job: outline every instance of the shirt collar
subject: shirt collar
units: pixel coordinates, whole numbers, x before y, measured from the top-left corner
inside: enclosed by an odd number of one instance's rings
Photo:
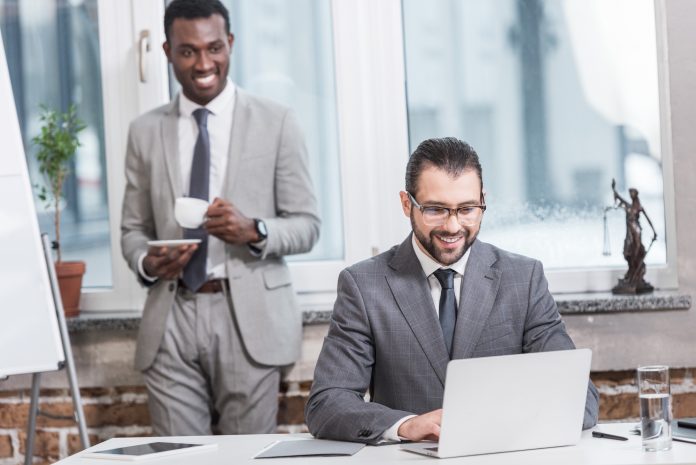
[[[219,115],[227,108],[234,104],[236,93],[236,85],[227,77],[227,83],[221,93],[208,103],[205,107],[207,109],[214,115]],[[180,115],[190,117],[193,113],[196,110],[203,107],[187,98],[183,92],[179,92],[179,111]]]
[[[469,256],[470,247],[465,253],[460,260],[448,266],[445,266],[436,261],[422,250],[419,245],[415,234],[412,234],[412,246],[417,257],[426,276],[429,276],[440,268],[451,268],[461,276],[463,276],[467,261]]]

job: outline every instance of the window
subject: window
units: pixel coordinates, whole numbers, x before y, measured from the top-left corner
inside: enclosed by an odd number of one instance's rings
[[[230,79],[253,94],[264,96],[285,105],[294,111],[303,130],[310,159],[310,173],[315,186],[322,224],[320,238],[311,252],[287,257],[288,261],[342,260],[344,256],[336,106],[333,48],[331,32],[331,11],[329,2],[273,0],[222,0],[229,11],[231,31],[236,35],[230,66]],[[170,85],[173,94],[180,88],[174,76],[170,71]]]
[[[64,260],[84,260],[88,266],[83,285],[87,287],[110,287],[112,283],[111,253],[102,100],[97,0],[77,0],[68,2],[56,0],[0,0],[0,21],[16,105],[32,182],[43,183],[34,155],[36,150],[30,140],[39,133],[41,104],[64,110],[72,103],[76,104],[80,118],[87,123],[87,128],[79,134],[82,145],[78,150],[64,189],[63,215],[61,232]],[[42,202],[35,198],[41,230],[53,237],[53,212],[44,208]]]
[[[669,262],[662,166],[664,156],[661,135],[655,7],[651,0],[502,0],[494,2],[471,0],[437,0],[425,3],[417,0],[403,0],[404,33],[410,149],[428,137],[456,136],[472,144],[481,157],[488,206],[480,237],[505,249],[540,259],[548,271],[611,269],[626,269],[622,253],[625,230],[624,212],[608,209],[606,233],[603,223],[605,208],[614,204],[610,184],[615,177],[620,195],[630,200],[627,189],[635,186],[658,235],[645,260],[649,269],[664,269]],[[653,233],[643,217],[643,243],[649,245]],[[569,285],[568,290],[601,290],[590,286],[579,289]],[[611,288],[606,280],[601,291]]]

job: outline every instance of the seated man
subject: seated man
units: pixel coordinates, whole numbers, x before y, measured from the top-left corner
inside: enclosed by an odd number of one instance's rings
[[[382,254],[349,267],[339,275],[337,295],[329,331],[319,357],[305,414],[310,432],[316,437],[370,443],[384,441],[438,439],[447,363],[453,359],[572,349],[574,345],[567,332],[548,288],[541,262],[507,252],[476,239],[485,209],[481,167],[476,152],[466,143],[454,138],[424,140],[410,157],[406,170],[406,192],[400,192],[402,210],[411,222],[413,233],[401,244]],[[598,412],[598,393],[589,381],[583,428],[590,428],[596,424]],[[369,390],[370,402],[364,402],[364,394]]]

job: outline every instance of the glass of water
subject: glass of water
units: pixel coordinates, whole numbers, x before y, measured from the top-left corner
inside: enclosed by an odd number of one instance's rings
[[[637,377],[640,405],[642,443],[644,451],[659,451],[672,449],[672,441],[671,424],[672,416],[669,366],[644,366],[637,369]]]

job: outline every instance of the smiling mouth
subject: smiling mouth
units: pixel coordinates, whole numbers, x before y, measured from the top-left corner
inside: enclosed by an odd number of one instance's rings
[[[453,236],[446,236],[436,235],[437,239],[447,244],[452,244],[456,243],[464,237],[463,235]]]
[[[198,85],[203,87],[207,87],[214,83],[214,81],[215,81],[217,77],[215,73],[204,76],[202,76],[194,77],[194,82]]]

